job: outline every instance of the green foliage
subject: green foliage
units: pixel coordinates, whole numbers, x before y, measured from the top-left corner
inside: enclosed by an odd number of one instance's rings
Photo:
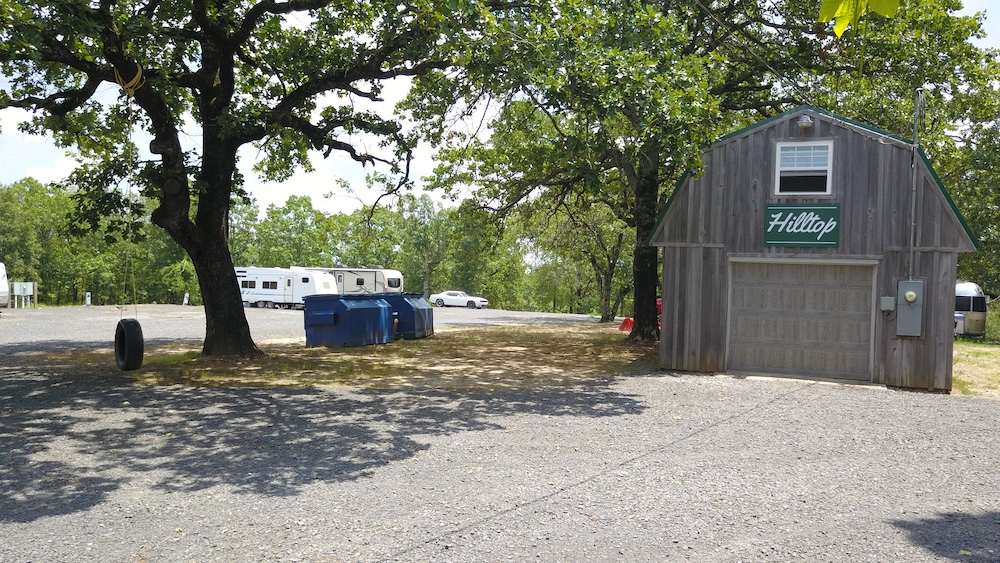
[[[400,220],[399,227],[403,236],[396,262],[397,267],[406,273],[406,286],[408,291],[422,293],[426,298],[437,288],[443,288],[448,285],[442,277],[442,267],[447,259],[451,232],[450,219],[452,211],[443,209],[434,203],[429,196],[422,194],[419,198],[409,195],[402,198],[399,205]]]
[[[330,261],[330,241],[326,237],[323,214],[313,208],[311,199],[307,197],[290,196],[283,207],[269,206],[264,217],[256,226],[257,248],[255,265],[263,266],[286,267],[290,265],[328,265]]]
[[[989,292],[1000,293],[1000,192],[997,188],[1000,184],[1000,119],[995,119],[973,126],[979,130],[975,142],[970,148],[975,150],[961,150],[948,161],[949,167],[948,177],[953,197],[970,227],[979,240],[980,248],[978,252],[960,255],[958,278],[976,282]]]
[[[71,193],[56,185],[45,186],[30,178],[0,187],[0,205],[5,211],[5,221],[0,224],[0,261],[5,262],[11,281],[32,281],[38,283],[40,303],[48,305],[82,304],[88,291],[94,304],[120,304],[138,302],[181,303],[184,293],[189,293],[195,303],[200,295],[193,268],[178,245],[161,231],[150,228],[149,223],[137,223],[135,240],[74,229],[70,216],[77,205]]]
[[[240,266],[262,264],[258,255],[258,246],[255,242],[257,230],[259,211],[258,206],[252,203],[236,202],[231,206],[228,223],[229,229],[228,241],[234,264]]]
[[[592,314],[600,316],[603,321],[612,320],[622,312],[632,288],[631,264],[634,252],[634,239],[629,235],[629,227],[604,203],[580,197],[565,201],[549,211],[542,205],[521,208],[518,215],[523,240],[530,243],[534,266],[529,274],[533,309]]]

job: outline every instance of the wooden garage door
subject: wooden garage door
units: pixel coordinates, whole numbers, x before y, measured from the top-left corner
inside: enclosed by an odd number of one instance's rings
[[[728,369],[733,372],[765,373],[871,381],[873,266],[732,262]]]

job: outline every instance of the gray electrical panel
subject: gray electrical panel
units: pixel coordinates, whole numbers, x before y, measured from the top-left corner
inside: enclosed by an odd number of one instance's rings
[[[922,311],[924,300],[924,280],[899,280],[897,284],[896,309],[896,336],[905,336],[916,337],[921,336],[922,322]]]

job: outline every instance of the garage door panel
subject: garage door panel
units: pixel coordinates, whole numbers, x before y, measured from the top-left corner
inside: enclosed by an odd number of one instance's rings
[[[746,316],[734,320],[735,333],[744,335],[734,345],[739,343],[787,345],[793,342],[799,346],[807,346],[814,341],[817,346],[868,345],[870,341],[868,332],[856,330],[857,324],[867,322],[869,318],[860,318],[856,315],[832,315],[824,319],[808,318],[792,318],[763,314],[747,311]],[[797,338],[788,338],[788,334],[797,335]]]
[[[806,376],[870,380],[873,283],[872,266],[771,263],[733,263],[730,316],[729,369],[736,372],[789,374]]]

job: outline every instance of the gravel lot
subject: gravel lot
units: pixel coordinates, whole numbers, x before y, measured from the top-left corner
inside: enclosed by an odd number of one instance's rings
[[[171,305],[132,305],[125,307],[104,306],[27,309],[0,309],[0,355],[7,350],[28,351],[49,351],[102,348],[113,348],[117,323],[123,318],[136,318],[141,323],[145,344],[152,346],[175,342],[201,343],[205,334],[204,310],[200,307]],[[491,309],[439,308],[434,307],[434,329],[466,328],[505,324],[574,323],[593,319],[583,315],[515,312]],[[305,340],[303,311],[247,308],[245,312],[255,341],[259,344],[271,341]]]
[[[143,387],[126,378],[72,378],[25,360],[31,351],[111,347],[120,310],[101,307],[0,312],[0,561],[586,561],[1000,561],[1000,401],[793,380],[653,373],[561,391],[465,394],[349,389],[283,389]],[[124,315],[139,317],[148,343],[202,339],[202,311],[195,307],[143,306]],[[435,328],[515,322],[580,322],[579,317],[435,308]],[[257,341],[304,338],[300,312],[247,310]]]

